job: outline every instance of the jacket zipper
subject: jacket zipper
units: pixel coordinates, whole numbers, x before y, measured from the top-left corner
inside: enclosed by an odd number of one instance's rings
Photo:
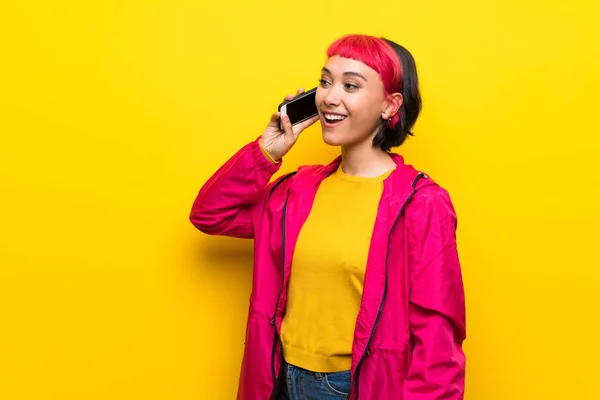
[[[274,338],[272,350],[271,365],[273,382],[274,386],[271,399],[274,399],[278,391],[278,387],[277,383],[281,376],[281,372],[282,368],[280,368],[279,374],[276,373],[275,368],[275,358],[277,345],[280,339],[277,329],[276,322],[277,311],[284,287],[285,279],[285,257],[286,235],[286,220],[287,206],[289,195],[289,189],[288,189],[283,208],[282,223],[282,247],[281,270],[281,287],[277,299],[271,323],[274,329]]]
[[[383,296],[376,317],[374,325],[366,345],[365,350],[360,358],[356,368],[354,381],[356,388],[355,392],[356,394],[355,399],[359,400],[359,385],[360,369],[365,356],[369,353],[369,348],[377,327],[384,305],[387,296],[388,286],[388,269],[389,251],[391,243],[391,236],[395,226],[404,212],[405,208],[417,191],[416,186],[417,182],[425,175],[423,173],[419,173],[412,185],[413,190],[403,204],[389,231],[388,238],[385,261],[385,279]]]

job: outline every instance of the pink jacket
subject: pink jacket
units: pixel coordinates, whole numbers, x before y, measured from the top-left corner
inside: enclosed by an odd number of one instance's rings
[[[374,229],[366,267],[363,295],[353,338],[350,399],[373,400],[463,400],[465,372],[465,356],[461,347],[466,334],[464,292],[455,236],[457,220],[449,195],[428,176],[405,164],[401,155],[391,154],[398,167],[385,181]],[[286,304],[287,288],[295,244],[302,226],[308,216],[319,184],[339,166],[341,158],[336,158],[330,165],[304,166],[269,183],[282,164],[274,165],[263,156],[257,140],[243,147],[214,174],[201,189],[193,205],[190,221],[205,234],[254,239],[254,267],[245,345],[237,397],[241,400],[259,400],[274,399],[277,395],[283,355],[279,335]]]

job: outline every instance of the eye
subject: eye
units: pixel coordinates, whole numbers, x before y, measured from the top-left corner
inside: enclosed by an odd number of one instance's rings
[[[319,81],[319,82],[322,87],[326,87],[326,86],[330,85],[330,82],[323,78],[322,77]]]
[[[351,83],[345,83],[344,86],[345,89],[349,91],[353,91],[358,89],[360,87],[356,85]]]

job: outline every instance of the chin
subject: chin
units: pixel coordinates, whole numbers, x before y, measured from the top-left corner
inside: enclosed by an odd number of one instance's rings
[[[341,146],[347,143],[346,142],[341,138],[339,134],[337,134],[323,130],[322,132],[322,136],[323,140],[327,145],[334,146]]]
[[[348,133],[342,132],[334,132],[323,130],[322,135],[323,140],[327,145],[340,147],[343,146],[353,146],[358,145],[362,143],[366,140],[373,140],[369,137],[365,138],[349,137]]]

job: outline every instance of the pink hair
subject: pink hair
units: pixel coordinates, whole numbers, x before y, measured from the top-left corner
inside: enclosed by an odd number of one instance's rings
[[[382,80],[386,93],[402,92],[403,86],[403,68],[399,57],[391,46],[383,39],[371,36],[358,34],[353,34],[341,37],[330,45],[326,53],[328,57],[337,56],[356,60],[361,62],[373,69],[379,74]],[[387,122],[390,127],[395,127],[400,119],[400,111]]]

